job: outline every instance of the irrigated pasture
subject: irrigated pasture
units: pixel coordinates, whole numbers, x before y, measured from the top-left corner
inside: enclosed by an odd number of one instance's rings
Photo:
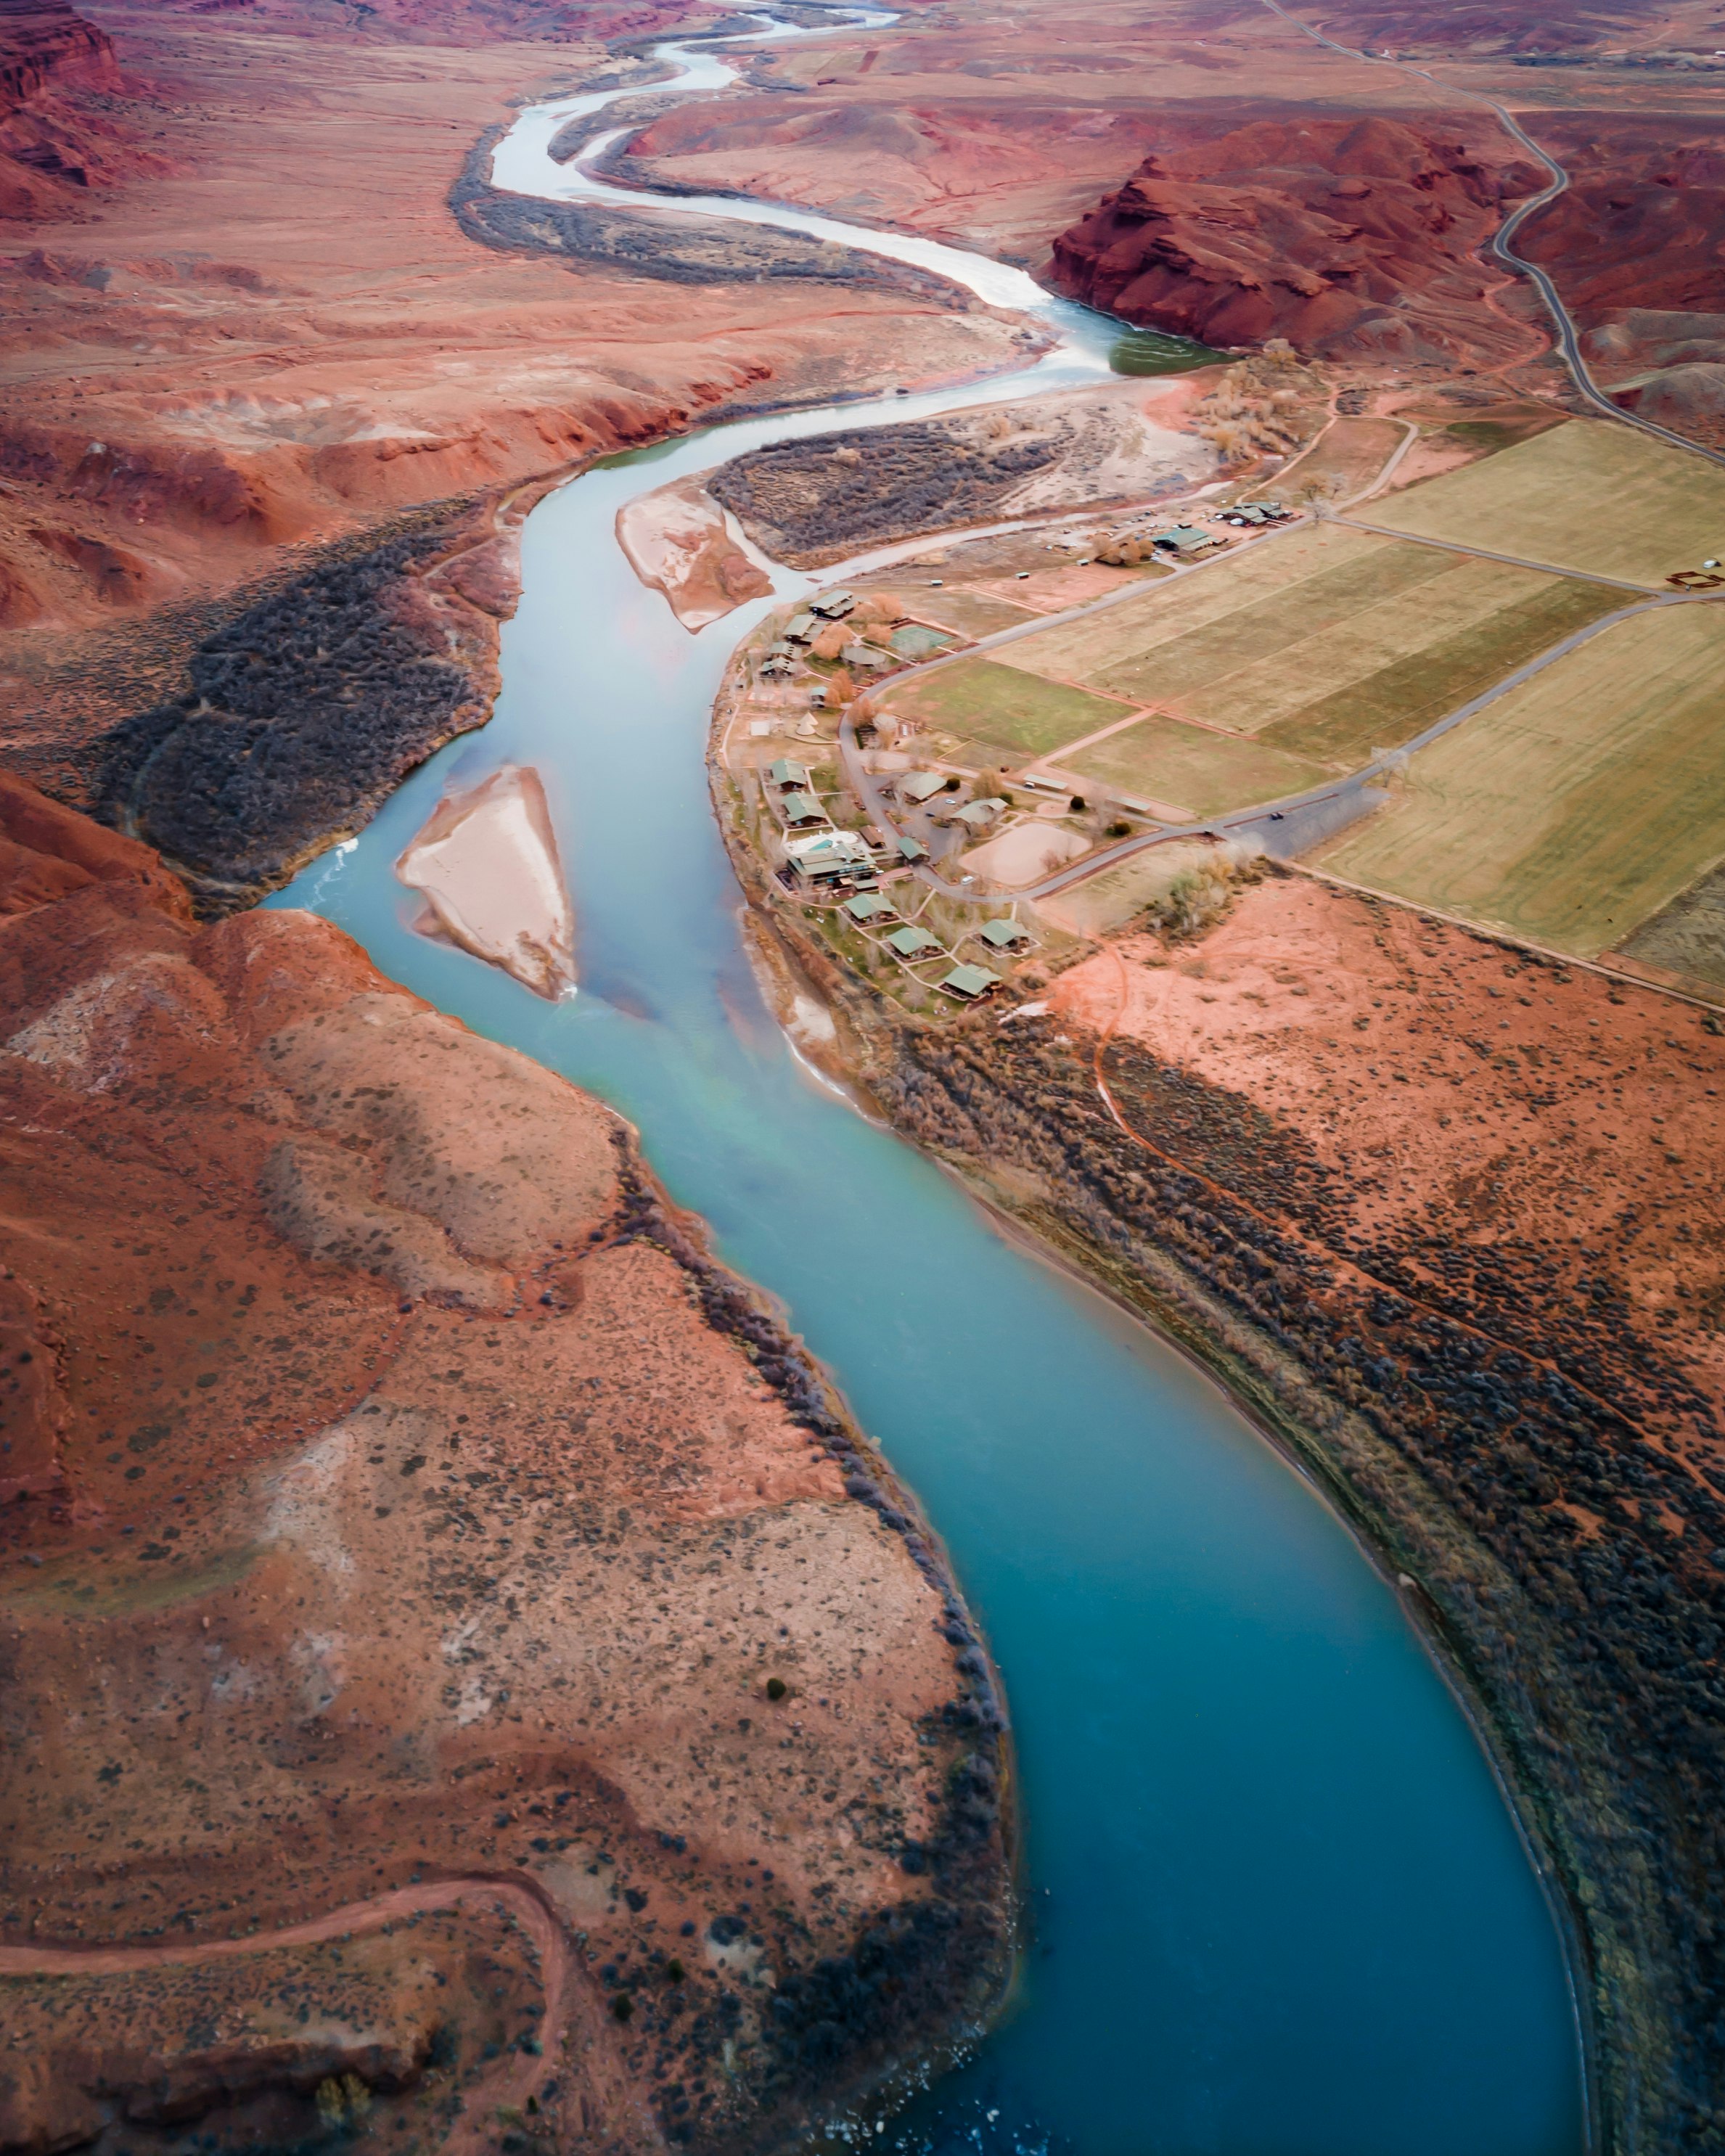
[[[1675,572],[1697,568],[1704,558],[1725,554],[1725,471],[1706,460],[1604,420],[1574,419],[1485,459],[1362,506],[1358,513],[1369,523],[1594,574],[1624,578],[1658,588]]]
[[[1698,604],[1648,613],[1609,629],[1415,756],[1399,798],[1319,857],[1333,873],[1589,957],[1619,944],[1725,853],[1725,608]]]

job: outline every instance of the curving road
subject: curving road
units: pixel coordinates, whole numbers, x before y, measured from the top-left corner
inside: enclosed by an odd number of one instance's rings
[[[1619,407],[1597,384],[1580,351],[1577,328],[1549,275],[1509,244],[1527,220],[1568,190],[1570,174],[1530,136],[1504,104],[1483,92],[1445,82],[1425,68],[1343,45],[1304,23],[1276,0],[1262,0],[1262,5],[1317,44],[1355,61],[1389,68],[1425,81],[1450,95],[1465,96],[1491,110],[1508,133],[1551,175],[1546,187],[1512,211],[1491,240],[1489,250],[1497,259],[1533,283],[1554,326],[1557,347],[1583,399],[1599,413],[1720,465],[1725,465],[1725,455]]]

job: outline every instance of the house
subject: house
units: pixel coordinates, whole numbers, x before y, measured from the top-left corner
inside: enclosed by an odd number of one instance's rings
[[[784,638],[789,644],[804,645],[812,642],[819,630],[819,624],[811,613],[805,611],[793,616],[785,627]]]
[[[896,843],[898,854],[906,864],[912,865],[929,858],[928,849],[922,842],[906,834],[898,837]]]
[[[943,789],[948,782],[945,773],[922,771],[905,773],[896,781],[896,789],[900,799],[920,805]]]
[[[940,990],[967,1001],[979,1000],[1001,984],[997,977],[981,968],[968,964],[959,964],[937,985]]]
[[[821,882],[870,875],[874,866],[868,848],[857,833],[845,830],[828,829],[786,841],[787,860],[798,878],[806,882]]]
[[[1029,945],[1032,940],[1028,931],[1017,921],[1010,919],[996,919],[985,921],[979,932],[981,939],[997,950],[1008,951]]]
[[[925,931],[913,925],[906,925],[891,932],[886,939],[888,944],[901,957],[909,960],[943,953],[943,947]]]
[[[849,669],[876,673],[894,668],[897,662],[895,654],[874,645],[862,643],[853,643],[843,646],[839,654],[840,661]]]
[[[763,680],[781,680],[793,678],[795,670],[793,660],[786,655],[773,653],[764,658],[758,669],[758,677]]]
[[[863,892],[845,902],[843,910],[852,920],[861,925],[893,917],[895,911],[890,901],[878,891]]]
[[[1006,811],[1008,805],[1004,799],[995,797],[972,802],[959,808],[954,812],[953,820],[961,822],[974,832],[988,829]]]
[[[854,609],[857,603],[856,595],[846,590],[839,590],[822,595],[809,603],[809,612],[828,621],[835,621],[846,616]]]
[[[794,760],[781,757],[769,765],[768,775],[772,783],[783,793],[794,789],[807,789],[810,783],[809,773],[804,767]]]
[[[784,795],[780,804],[786,824],[793,829],[802,828],[829,820],[819,802],[806,792],[794,790]]]

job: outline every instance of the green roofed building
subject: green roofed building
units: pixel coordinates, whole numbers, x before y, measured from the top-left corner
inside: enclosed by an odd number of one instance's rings
[[[998,978],[983,968],[968,964],[959,964],[937,985],[942,992],[950,993],[965,1000],[978,999],[999,985]]]
[[[843,911],[860,924],[893,916],[894,909],[890,901],[880,892],[863,892],[845,902]]]
[[[809,784],[809,773],[802,764],[792,759],[780,758],[769,764],[768,775],[771,782],[782,789],[806,789]]]
[[[926,932],[912,925],[906,925],[892,932],[886,939],[891,948],[901,957],[911,959],[941,952],[943,947]]]
[[[913,864],[928,858],[928,849],[922,841],[907,834],[900,836],[896,841],[897,852],[906,864]]]
[[[793,790],[785,795],[780,805],[787,823],[794,827],[828,820],[825,813],[818,800],[807,793]]]
[[[982,939],[996,949],[1009,950],[1031,941],[1029,932],[1020,923],[1010,919],[996,919],[984,922],[979,932]]]
[[[1220,545],[1222,542],[1214,535],[1196,527],[1178,526],[1154,535],[1153,543],[1154,547],[1183,557],[1197,553]]]
[[[902,774],[896,782],[896,788],[901,798],[916,803],[923,803],[944,788],[947,783],[947,775],[940,773],[921,771]]]

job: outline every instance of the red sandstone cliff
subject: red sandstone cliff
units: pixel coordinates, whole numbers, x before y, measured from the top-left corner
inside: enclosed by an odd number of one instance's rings
[[[113,95],[122,86],[112,44],[105,33],[73,11],[63,0],[0,0],[0,218],[49,217],[75,206],[80,193],[108,177],[123,158],[111,126],[100,110],[91,110],[84,94]]]
[[[1535,184],[1531,168],[1510,161],[1489,164],[1464,143],[1463,129],[1388,120],[1311,117],[1256,120],[1214,136],[1186,135],[1147,157],[1127,183],[1054,242],[1050,280],[1060,291],[1130,320],[1227,347],[1282,336],[1304,353],[1498,363],[1527,352],[1527,331],[1492,313],[1487,301],[1502,276],[1483,267],[1476,253],[1500,223],[1504,203]]]

